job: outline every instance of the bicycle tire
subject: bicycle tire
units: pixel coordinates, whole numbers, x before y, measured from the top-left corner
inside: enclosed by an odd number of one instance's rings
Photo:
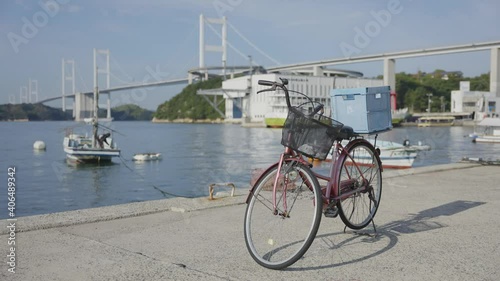
[[[321,221],[322,199],[321,190],[318,181],[309,168],[295,161],[284,161],[278,180],[278,187],[276,193],[276,198],[278,214],[273,213],[272,189],[278,169],[278,164],[271,166],[257,181],[250,194],[244,220],[244,232],[247,249],[254,260],[259,264],[270,269],[282,269],[291,265],[301,258],[309,248],[314,240]],[[288,215],[283,215],[284,198],[286,199]],[[284,185],[288,189],[284,197],[283,189]],[[287,178],[289,183],[284,183]]]
[[[346,146],[345,151],[339,159],[340,167],[337,172],[336,179],[338,195],[341,197],[337,202],[340,217],[346,226],[352,229],[358,230],[367,226],[373,219],[378,209],[380,203],[382,188],[381,161],[372,144],[363,139],[359,139],[353,141]],[[357,192],[351,195],[346,198],[342,198],[343,195],[364,184],[370,187],[364,192]]]

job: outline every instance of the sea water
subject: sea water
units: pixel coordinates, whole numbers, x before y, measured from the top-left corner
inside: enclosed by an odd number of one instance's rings
[[[16,216],[23,216],[159,199],[177,196],[190,197],[208,196],[208,186],[213,183],[234,183],[237,188],[248,189],[253,170],[264,168],[277,161],[282,150],[280,129],[256,128],[244,128],[239,125],[221,124],[180,124],[137,122],[113,122],[107,125],[115,131],[113,138],[122,152],[120,158],[115,158],[111,165],[93,165],[75,166],[66,162],[62,141],[67,129],[90,131],[91,128],[75,122],[0,122],[0,153],[1,165],[0,186],[0,206],[4,206],[0,218],[7,218],[8,167],[16,167]],[[466,136],[473,131],[473,127],[434,127],[428,128],[402,127],[380,134],[377,138],[402,143],[406,138],[413,144],[421,143],[431,146],[431,151],[420,152],[413,167],[459,162],[463,157],[478,157],[486,159],[500,159],[500,144],[475,144]],[[134,153],[157,152],[162,153],[162,161],[137,162],[132,160]],[[33,145],[38,139],[46,143],[47,151],[35,151]]]

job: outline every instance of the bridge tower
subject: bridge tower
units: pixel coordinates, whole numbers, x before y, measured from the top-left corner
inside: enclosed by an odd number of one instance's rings
[[[20,89],[20,104],[24,103],[28,103],[29,102],[28,99],[28,88],[25,86],[21,86]]]
[[[200,20],[199,46],[199,65],[200,71],[204,71],[205,79],[208,79],[208,70],[200,70],[206,67],[205,62],[205,52],[222,52],[222,58],[223,76],[225,76],[225,71],[227,60],[227,19],[225,16],[221,18],[205,18],[203,14],[200,14]],[[222,39],[221,45],[205,45],[205,23],[221,25],[222,29],[221,41]],[[193,75],[189,74],[189,83],[192,84],[192,76]]]
[[[62,109],[64,113],[66,110],[66,94],[67,96],[66,89],[66,81],[71,82],[70,87],[70,94],[75,94],[75,61],[73,60],[65,60],[63,57],[62,62]],[[75,117],[75,113],[74,106],[73,104],[73,117]],[[68,66],[70,71],[66,71],[66,66]]]
[[[106,76],[106,82],[105,89],[109,89],[110,87],[110,53],[109,49],[97,49],[93,48],[94,54],[94,89],[96,86],[98,87],[97,75],[101,74],[105,74]],[[108,97],[107,102],[107,119],[111,119],[111,111],[110,92],[101,92],[102,94],[106,93]],[[105,57],[105,67],[102,67],[98,65],[97,59],[98,55],[104,55]]]
[[[34,103],[38,102],[38,81],[36,80],[32,80],[30,77],[28,87],[28,102],[30,103]],[[36,98],[32,99],[33,95]]]

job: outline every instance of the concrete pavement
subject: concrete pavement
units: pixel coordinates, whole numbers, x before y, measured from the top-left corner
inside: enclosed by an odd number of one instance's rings
[[[9,232],[7,220],[0,221],[0,244],[4,261],[0,269],[0,280],[314,280],[500,280],[500,166],[482,166],[474,164],[451,164],[398,171],[384,172],[382,199],[375,221],[378,231],[376,235],[370,227],[358,234],[343,228],[342,220],[323,217],[316,240],[303,258],[286,270],[276,271],[265,269],[253,261],[247,251],[243,236],[243,219],[245,207],[246,190],[239,190],[239,195],[210,201],[205,198],[190,199],[176,198],[37,216],[17,218],[16,232],[16,274],[9,273],[7,262]]]

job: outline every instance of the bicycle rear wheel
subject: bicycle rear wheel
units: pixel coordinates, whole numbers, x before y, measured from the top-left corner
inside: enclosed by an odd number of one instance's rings
[[[244,231],[246,246],[253,259],[262,266],[272,269],[280,269],[290,266],[303,256],[313,242],[319,227],[321,218],[322,200],[320,187],[318,181],[309,168],[294,161],[285,161],[281,167],[276,192],[276,202],[277,212],[273,208],[273,186],[278,170],[278,164],[272,167],[259,178],[250,194],[244,220]]]
[[[337,177],[337,183],[338,193],[341,199],[338,201],[337,206],[339,210],[339,215],[346,226],[352,229],[361,229],[367,226],[372,220],[377,212],[380,201],[382,189],[382,180],[380,162],[379,157],[374,148],[368,141],[360,139],[352,142],[346,148],[347,153],[342,155],[340,159],[341,165]],[[364,186],[366,188],[348,195],[349,193]]]

